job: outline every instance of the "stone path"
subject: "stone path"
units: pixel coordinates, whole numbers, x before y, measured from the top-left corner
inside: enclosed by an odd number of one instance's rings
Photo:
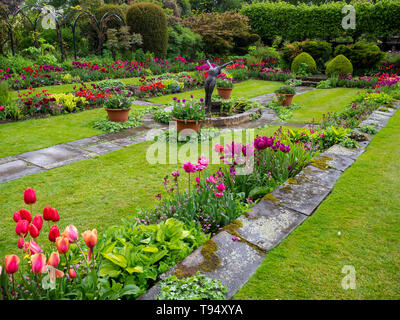
[[[249,279],[266,257],[268,252],[275,247],[312,214],[333,189],[335,183],[341,175],[366,149],[372,137],[368,135],[368,140],[360,143],[361,147],[354,149],[348,149],[338,145],[334,145],[314,160],[297,175],[283,184],[271,194],[267,195],[259,202],[253,208],[250,212],[238,218],[237,222],[211,239],[219,246],[214,260],[219,260],[220,264],[211,272],[202,271],[199,266],[205,261],[201,246],[181,262],[159,277],[165,279],[174,273],[177,269],[198,270],[210,278],[217,279],[228,288],[227,298],[230,299]],[[394,109],[389,112],[374,111],[362,124],[367,124],[375,127],[378,131],[382,129],[400,106],[400,102],[396,102]],[[160,290],[158,283],[138,299],[143,300],[154,300]],[[239,237],[241,241],[235,241],[235,237]]]
[[[0,158],[0,184],[8,181],[15,180],[33,174],[58,167],[64,166],[79,161],[87,159],[121,149],[125,147],[146,141],[146,135],[149,130],[154,129],[165,129],[169,126],[155,122],[151,113],[144,115],[142,120],[143,125],[115,133],[105,134],[61,144],[43,149],[3,158]],[[233,129],[239,129],[254,128],[268,124],[277,119],[275,112],[268,108],[264,108],[263,112],[260,118],[237,127],[233,127]],[[265,105],[275,97],[275,93],[271,93],[250,99],[264,105]],[[303,87],[298,87],[298,95],[313,90],[313,88]],[[135,104],[146,106],[159,105],[144,101],[135,101]]]

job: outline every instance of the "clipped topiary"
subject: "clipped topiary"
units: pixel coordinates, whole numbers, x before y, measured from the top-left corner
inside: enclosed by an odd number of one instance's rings
[[[333,75],[341,75],[352,74],[353,72],[353,66],[349,59],[342,55],[343,54],[337,56],[328,63],[326,70],[326,75],[329,77]]]
[[[142,47],[144,51],[149,51],[154,53],[156,57],[164,57],[167,55],[168,43],[168,27],[166,15],[161,7],[153,3],[145,2],[139,2],[131,5],[126,12],[126,24],[131,27],[131,32],[142,34],[143,40]]]
[[[292,63],[291,68],[292,72],[293,72],[297,73],[301,64],[303,63],[307,64],[307,72],[314,74],[316,70],[316,63],[312,56],[309,54],[305,52],[302,53],[295,57]]]

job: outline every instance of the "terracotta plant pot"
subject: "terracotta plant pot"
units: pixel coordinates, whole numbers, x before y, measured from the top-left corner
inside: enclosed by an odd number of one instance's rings
[[[186,129],[190,129],[196,132],[196,133],[200,130],[202,121],[204,120],[198,120],[196,124],[196,120],[187,120],[177,119],[173,117],[172,118],[175,122],[176,120],[177,125],[177,129],[178,133]],[[182,135],[188,135],[191,133],[184,133]]]
[[[276,97],[277,96],[279,101],[282,101],[282,106],[288,106],[292,104],[292,99],[293,101],[294,94],[286,94],[276,93]],[[280,98],[280,96],[284,96],[284,98]],[[283,100],[280,100],[281,99]]]
[[[225,88],[217,87],[218,95],[224,99],[226,99],[226,100],[230,98],[231,93],[233,89],[234,88]]]
[[[107,109],[106,107],[106,112],[107,110],[109,120],[113,122],[124,122],[128,121],[129,115],[131,108],[127,109]]]

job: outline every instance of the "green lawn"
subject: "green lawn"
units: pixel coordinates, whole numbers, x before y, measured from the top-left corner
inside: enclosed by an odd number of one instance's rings
[[[400,298],[399,284],[400,280],[400,250],[399,243],[400,221],[400,198],[398,194],[400,187],[400,145],[394,142],[400,140],[400,112],[398,112],[384,129],[376,135],[366,151],[338,180],[333,191],[312,216],[308,219],[277,247],[267,254],[267,258],[250,280],[233,298],[238,299],[396,299]],[[340,272],[345,265],[354,266],[356,273],[356,289],[344,290],[341,286],[342,278],[346,275]]]
[[[273,92],[282,85],[282,82],[269,81],[259,80],[248,80],[236,84],[232,92],[232,97],[239,97],[250,98]],[[148,101],[159,104],[166,104],[172,102],[172,98],[176,97],[180,99],[190,99],[191,93],[195,99],[204,98],[204,89],[193,90],[193,91],[174,94],[148,99]],[[217,89],[214,90],[214,95],[217,95]]]
[[[92,128],[90,123],[99,119],[107,115],[103,109],[94,109],[72,114],[51,117],[44,119],[34,119],[25,121],[9,123],[0,125],[0,158],[25,152],[37,150],[59,144],[97,135],[104,132]],[[267,93],[272,92],[275,87],[279,86],[280,82],[271,82],[256,80],[249,80],[236,85],[234,93],[239,96],[252,97]],[[199,97],[204,95],[204,89],[183,93],[176,96],[188,96],[192,93]],[[171,98],[168,96],[149,99],[158,103],[163,99],[168,102]],[[135,106],[136,109],[142,109],[145,107],[139,106]]]
[[[288,122],[309,123],[313,121],[318,122],[322,119],[323,114],[340,110],[347,106],[356,97],[359,92],[363,91],[362,89],[352,88],[335,88],[331,89],[317,89],[294,97],[293,102],[303,107],[293,111],[293,117]]]
[[[36,150],[92,136],[105,133],[92,127],[91,122],[99,120],[107,115],[103,108],[98,109],[87,110],[82,112],[50,117],[41,119],[32,119],[24,121],[0,124],[0,158],[8,156]],[[143,106],[133,106],[137,109],[143,109]]]

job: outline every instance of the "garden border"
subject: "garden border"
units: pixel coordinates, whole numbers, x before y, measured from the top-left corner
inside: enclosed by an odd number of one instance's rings
[[[207,277],[218,280],[228,287],[227,299],[231,299],[236,292],[247,282],[266,257],[268,252],[274,248],[314,212],[322,202],[331,192],[335,183],[341,175],[366,149],[373,137],[368,134],[368,140],[360,143],[360,147],[356,149],[348,149],[336,144],[322,153],[293,178],[289,179],[273,192],[267,195],[248,212],[240,217],[210,240],[219,248],[214,252],[209,252],[207,243],[193,252],[182,261],[161,275],[159,279],[165,279],[174,274],[190,275],[199,271]],[[359,126],[366,125],[374,126],[379,132],[400,107],[400,101],[396,101],[391,112],[374,111],[367,119],[361,122]],[[160,281],[159,281],[137,300],[154,300],[160,291]]]

